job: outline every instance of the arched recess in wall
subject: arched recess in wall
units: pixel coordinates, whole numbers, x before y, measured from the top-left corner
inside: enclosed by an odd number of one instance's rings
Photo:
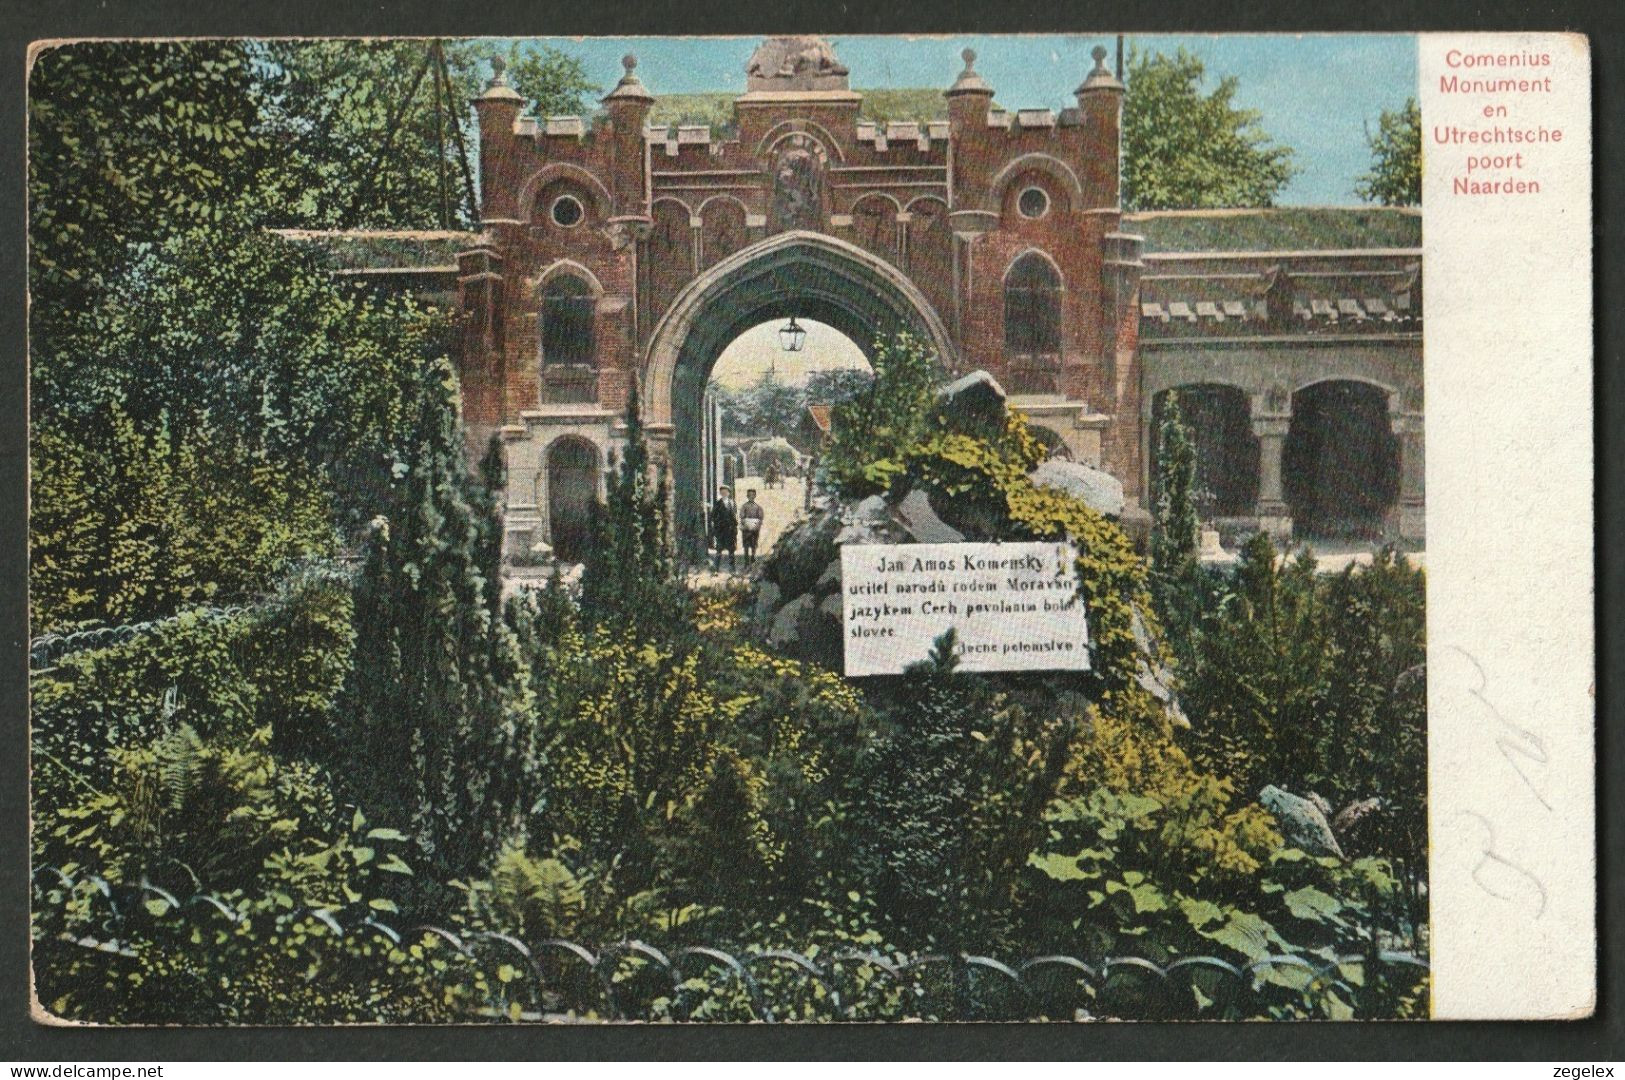
[[[575,200],[583,210],[585,218],[599,220],[608,214],[611,201],[609,193],[601,181],[590,171],[568,163],[553,163],[544,167],[527,179],[519,195],[518,206],[528,208],[530,220],[535,224],[554,226],[553,209],[560,197],[567,197]],[[581,218],[568,224],[556,223],[561,227],[569,228],[581,223]]]
[[[715,197],[706,202],[701,209],[700,268],[707,269],[749,244],[745,207],[733,198]]]
[[[1007,200],[1017,199],[1022,189],[1035,183],[1040,184],[1052,198],[1061,200],[1062,208],[1083,205],[1084,191],[1076,172],[1067,164],[1054,156],[1043,153],[1029,153],[1005,165],[994,178],[990,186],[998,205],[1004,206]]]
[[[953,235],[949,222],[947,204],[942,200],[932,197],[920,197],[909,203],[906,209],[910,219],[906,226],[906,268],[911,278],[930,300],[935,310],[947,317],[954,309],[954,274]]]
[[[561,266],[544,277],[537,290],[538,328],[539,387],[542,401],[548,403],[593,401],[597,396],[597,308],[601,290],[585,272],[571,266]]]
[[[1159,438],[1171,394],[1176,394],[1183,424],[1190,435],[1196,459],[1196,504],[1203,519],[1246,516],[1254,511],[1259,494],[1260,472],[1260,446],[1252,429],[1250,396],[1238,387],[1213,383],[1186,384],[1154,395],[1149,433],[1153,483],[1161,453]]]
[[[592,505],[598,499],[601,465],[598,447],[584,438],[567,435],[554,440],[547,448],[545,465],[550,540],[557,556],[567,562],[581,561],[589,541]]]
[[[899,264],[898,205],[890,196],[882,194],[870,194],[862,197],[852,209],[853,237],[857,244],[882,259],[895,264]]]
[[[643,264],[646,269],[647,318],[651,324],[655,322],[694,274],[694,241],[691,212],[685,203],[670,198],[656,200],[652,208],[652,223]]]
[[[1060,368],[1062,340],[1061,329],[1062,278],[1054,263],[1040,251],[1030,250],[1013,261],[1004,277],[1004,348],[1011,391],[1022,393],[1048,393],[1057,391],[1056,379]]]
[[[1282,474],[1284,495],[1298,536],[1376,541],[1382,537],[1386,512],[1397,503],[1399,484],[1399,446],[1393,433],[1389,407],[1391,392],[1386,388],[1360,379],[1333,378],[1304,385],[1292,394],[1290,428],[1283,451]]]

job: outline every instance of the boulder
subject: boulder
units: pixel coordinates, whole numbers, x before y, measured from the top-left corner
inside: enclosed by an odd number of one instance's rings
[[[882,544],[896,542],[898,537],[892,521],[890,509],[884,495],[872,495],[853,505],[840,514],[841,528],[832,541],[837,547],[849,544]]]
[[[1332,818],[1331,825],[1340,845],[1345,851],[1354,854],[1369,850],[1371,835],[1380,816],[1383,805],[1381,797],[1371,797],[1349,803]]]
[[[1260,791],[1259,803],[1276,817],[1287,844],[1315,856],[1329,855],[1344,858],[1344,853],[1325,815],[1315,802],[1292,794],[1274,785],[1268,785]]]
[[[1124,512],[1126,501],[1123,484],[1109,473],[1082,463],[1052,458],[1040,464],[1029,476],[1035,485],[1062,492],[1079,500],[1105,516],[1119,518]]]
[[[771,617],[782,595],[780,588],[772,582],[764,580],[757,583],[755,595],[755,615],[764,620]]]
[[[814,591],[820,594],[831,591],[838,590],[841,580],[841,562],[838,552],[836,557],[832,559],[814,586]]]
[[[779,587],[782,596],[796,596],[813,588],[828,564],[835,547],[835,539],[844,527],[838,504],[815,511],[809,518],[793,526],[779,538],[764,564],[764,578]]]
[[[956,543],[965,541],[964,535],[944,522],[934,511],[928,498],[922,490],[914,489],[895,508],[894,517],[907,533],[909,538],[916,543]]]
[[[1136,503],[1131,501],[1124,510],[1117,523],[1131,541],[1137,553],[1143,555],[1148,552],[1153,523],[1151,514]]]
[[[768,635],[769,644],[779,647],[791,647],[798,641],[801,635],[801,620],[803,613],[813,609],[815,601],[811,594],[803,594],[783,606],[773,618]]]
[[[1006,393],[994,377],[984,370],[975,370],[940,388],[935,395],[940,410],[973,423],[1001,420],[1005,412],[1007,397]]]
[[[1140,656],[1136,682],[1164,706],[1170,720],[1175,726],[1189,728],[1191,724],[1172,688],[1174,681],[1172,673],[1162,661],[1141,609],[1136,605],[1132,609],[1131,628]]]

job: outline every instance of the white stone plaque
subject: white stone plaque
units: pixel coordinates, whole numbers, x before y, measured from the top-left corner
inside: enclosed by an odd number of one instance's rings
[[[845,673],[850,676],[895,674],[928,657],[935,639],[951,628],[957,630],[960,670],[974,672],[1089,669],[1088,630],[1075,568],[1076,552],[1069,544],[1048,542],[849,545],[842,547],[842,625]]]

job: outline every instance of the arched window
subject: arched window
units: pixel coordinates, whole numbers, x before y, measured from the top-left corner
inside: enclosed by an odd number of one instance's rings
[[[1061,348],[1060,317],[1061,280],[1054,267],[1038,253],[1030,252],[1014,262],[1005,280],[1005,347],[1008,354],[1022,356],[1058,354]]]
[[[595,302],[589,286],[579,278],[568,274],[561,274],[549,280],[543,291],[540,316],[542,361],[546,366],[565,365],[591,365],[595,363],[594,330]]]

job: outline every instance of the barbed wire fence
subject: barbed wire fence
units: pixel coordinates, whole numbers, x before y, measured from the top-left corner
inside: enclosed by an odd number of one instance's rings
[[[206,950],[263,919],[259,949],[285,949],[296,939],[309,954],[342,952],[343,963],[325,965],[361,986],[417,977],[425,949],[456,962],[447,969],[465,987],[477,983],[469,1018],[514,1021],[786,1021],[945,1020],[1240,1019],[1281,1013],[1288,1016],[1384,1016],[1398,995],[1424,997],[1430,964],[1416,955],[1371,947],[1366,953],[1329,956],[1266,955],[1241,964],[1211,955],[1184,956],[1162,963],[1136,956],[1081,957],[1055,952],[1012,961],[975,953],[900,955],[857,949],[738,949],[696,944],[665,948],[632,938],[595,946],[559,937],[528,941],[506,932],[429,924],[392,925],[366,904],[253,911],[241,897],[204,892],[183,897],[144,879],[134,885],[42,866],[33,872],[35,935],[111,966],[140,959],[143,948]],[[73,897],[88,903],[89,913],[52,930]]]

